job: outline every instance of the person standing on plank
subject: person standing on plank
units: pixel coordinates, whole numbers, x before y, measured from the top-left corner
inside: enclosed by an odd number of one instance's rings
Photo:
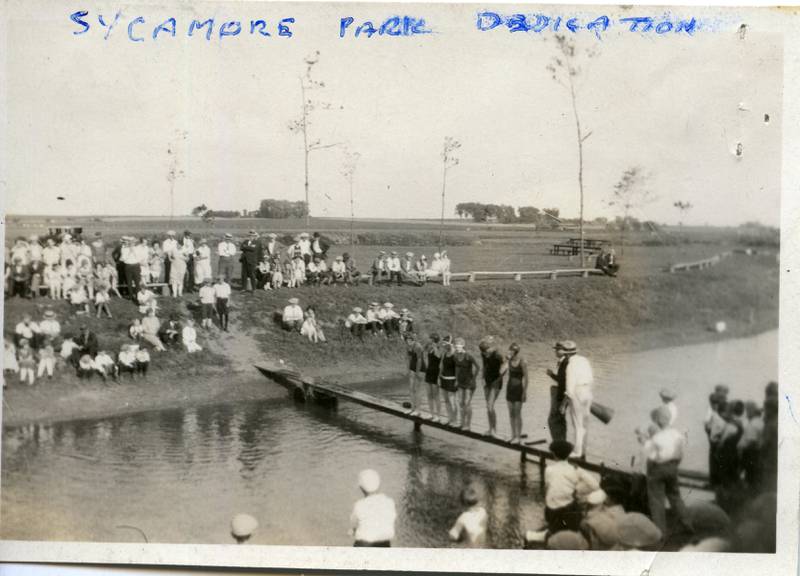
[[[522,406],[526,399],[528,383],[528,369],[525,361],[520,354],[520,346],[513,342],[509,348],[509,355],[507,367],[508,379],[506,391],[506,400],[508,404],[511,429],[511,443],[521,443],[522,439]]]
[[[455,349],[456,381],[458,389],[458,395],[461,419],[460,426],[463,430],[469,430],[471,423],[472,411],[471,404],[476,386],[476,378],[480,369],[474,357],[465,351],[465,341],[462,337],[455,340]]]
[[[446,336],[442,344],[442,353],[439,372],[439,385],[443,392],[448,419],[447,424],[455,426],[457,421],[456,398],[457,393],[455,355],[453,344],[450,339],[450,336]]]
[[[588,423],[593,396],[592,389],[594,381],[592,367],[587,358],[577,354],[577,347],[573,341],[563,341],[563,348],[566,355],[571,356],[566,371],[566,407],[574,430],[575,440],[573,457],[584,458]]]
[[[548,418],[548,427],[553,441],[562,440],[566,440],[567,432],[567,427],[564,406],[566,387],[566,370],[570,360],[570,356],[564,353],[563,342],[557,342],[554,346],[555,355],[558,360],[557,372],[547,369],[547,374],[556,382],[556,386],[551,386],[551,401],[550,410]]]
[[[489,336],[480,342],[479,347],[483,361],[484,390],[489,426],[487,435],[496,437],[497,417],[494,406],[501,389],[502,388],[503,378],[507,368],[505,359],[502,354],[498,351],[495,342],[494,337]]]
[[[417,383],[420,382],[425,371],[425,353],[421,344],[417,341],[415,333],[409,331],[405,336],[407,347],[409,374],[409,391],[411,406],[411,415],[418,415],[418,396]]]
[[[427,385],[428,403],[428,407],[434,417],[434,421],[440,420],[441,407],[439,393],[439,376],[442,352],[439,335],[432,332],[429,336],[429,341],[425,347],[426,364],[425,377],[425,381]]]

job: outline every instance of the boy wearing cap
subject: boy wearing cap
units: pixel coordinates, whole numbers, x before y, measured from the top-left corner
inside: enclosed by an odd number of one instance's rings
[[[581,495],[587,495],[600,488],[598,481],[586,471],[573,465],[567,460],[573,450],[573,445],[565,440],[556,440],[551,443],[549,447],[555,461],[547,464],[545,471],[545,518],[550,536],[562,530],[578,531],[582,518],[582,512],[578,500]]]
[[[370,279],[370,284],[374,285],[382,281],[384,277],[387,273],[385,268],[386,262],[386,254],[384,251],[380,251],[377,257],[372,262],[370,269],[371,278]]]
[[[350,519],[351,525],[350,534],[355,538],[354,547],[390,547],[395,534],[396,508],[393,499],[378,492],[380,485],[380,476],[376,471],[370,469],[361,471],[358,478],[359,487],[364,497],[355,503]]]
[[[349,329],[352,335],[357,337],[361,340],[363,340],[363,335],[367,320],[362,314],[362,308],[358,307],[354,307],[351,313],[345,321],[345,327]]]
[[[228,284],[224,275],[220,275],[217,279],[217,283],[213,287],[215,295],[215,304],[216,312],[219,318],[221,327],[224,331],[228,332],[229,312],[229,302],[232,290],[229,284]]]
[[[484,393],[486,404],[489,427],[487,435],[492,436],[496,436],[497,417],[494,406],[498,396],[502,388],[503,378],[507,368],[505,357],[498,351],[493,336],[487,336],[480,342],[479,347],[483,361]]]
[[[399,287],[402,283],[402,275],[401,262],[398,254],[396,251],[392,251],[390,256],[386,262],[386,267],[389,276],[388,280],[390,284],[394,280]]]
[[[681,497],[678,481],[678,467],[682,459],[685,446],[685,435],[670,425],[671,413],[665,405],[651,411],[651,419],[658,429],[654,435],[646,440],[640,437],[647,460],[647,491],[651,518],[663,533],[666,533],[666,517],[664,503],[665,496],[669,501],[671,509],[677,514],[679,520],[684,521],[686,514],[685,506]]]
[[[394,310],[394,305],[390,302],[385,302],[379,311],[378,316],[383,325],[385,335],[388,337],[395,333],[399,333],[399,315]]]
[[[223,240],[217,245],[218,265],[218,274],[223,275],[226,282],[232,279],[234,267],[234,257],[237,252],[236,246],[233,241],[233,236],[229,233],[225,233]]]

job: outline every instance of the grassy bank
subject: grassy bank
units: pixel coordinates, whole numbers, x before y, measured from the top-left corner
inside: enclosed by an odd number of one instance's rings
[[[621,352],[698,342],[721,337],[708,329],[720,319],[728,324],[724,337],[740,337],[777,327],[779,273],[774,256],[735,256],[708,270],[681,274],[656,273],[610,278],[601,277],[540,280],[457,283],[447,290],[438,284],[422,287],[404,286],[312,287],[251,294],[234,293],[230,333],[199,331],[203,353],[188,356],[181,348],[153,356],[149,378],[112,386],[95,380],[82,383],[64,369],[53,381],[40,381],[32,388],[12,382],[4,394],[4,425],[95,417],[143,410],[263,398],[283,393],[254,373],[251,365],[261,359],[281,359],[311,375],[322,375],[344,382],[362,381],[404,372],[405,346],[396,339],[366,338],[364,343],[341,337],[338,325],[354,306],[388,300],[413,312],[418,333],[440,332],[464,337],[473,353],[481,336],[494,333],[505,346],[513,340],[525,346],[565,338],[602,341]],[[65,302],[53,306],[61,319],[64,334],[75,333],[83,321],[98,334],[101,347],[117,351],[126,340],[126,326],[138,313],[131,302],[112,301],[115,319],[71,318]],[[328,337],[328,344],[311,344],[297,334],[287,334],[273,320],[274,313],[284,307],[289,296],[298,296],[303,306],[314,305]],[[25,311],[38,317],[50,300],[30,301],[15,299],[6,302],[5,334],[10,334]],[[163,317],[197,315],[193,295],[182,302],[162,297]]]

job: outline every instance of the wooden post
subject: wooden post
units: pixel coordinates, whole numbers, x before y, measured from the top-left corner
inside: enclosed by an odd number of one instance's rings
[[[557,277],[557,273],[555,272],[551,272],[550,277],[551,280],[555,280]]]
[[[473,272],[474,273],[470,273],[468,278],[468,282],[475,282],[475,273]]]
[[[517,281],[521,281],[522,277],[520,273],[518,273],[514,275],[514,280]]]
[[[540,456],[539,461],[539,467],[540,480],[542,484],[543,485],[544,485],[545,475],[546,461],[544,457],[545,456]]]
[[[588,269],[584,269],[582,273],[582,277],[585,278],[587,278],[589,275],[589,271]]]
[[[421,422],[417,420],[417,421],[414,422],[414,430],[417,432],[421,431],[422,426]]]

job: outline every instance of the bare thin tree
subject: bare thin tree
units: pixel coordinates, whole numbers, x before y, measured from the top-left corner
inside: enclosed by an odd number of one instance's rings
[[[581,123],[577,102],[577,80],[583,73],[581,62],[595,57],[598,53],[593,49],[580,52],[576,49],[574,40],[558,33],[555,37],[559,54],[553,58],[547,69],[551,74],[554,81],[561,85],[569,91],[576,128],[578,152],[578,178],[580,198],[580,213],[579,217],[580,239],[580,258],[581,266],[585,266],[584,241],[584,193],[583,160],[584,155],[583,144],[593,132],[587,132]]]
[[[351,253],[354,249],[354,180],[357,164],[360,158],[360,154],[357,152],[347,150],[345,153],[345,157],[344,166],[342,172],[348,183],[350,204],[350,237]]]
[[[305,223],[307,228],[310,223],[309,172],[309,157],[312,152],[341,145],[340,142],[328,144],[323,144],[320,139],[310,140],[309,129],[312,124],[311,119],[312,113],[316,110],[330,110],[332,107],[330,103],[312,99],[310,95],[313,91],[325,87],[324,82],[314,80],[312,76],[312,69],[318,63],[320,54],[318,50],[311,55],[305,58],[306,70],[305,75],[299,76],[302,106],[302,117],[289,123],[289,130],[294,133],[299,133],[303,135],[304,155],[304,181],[305,203]],[[340,105],[339,109],[344,108]]]
[[[179,161],[177,151],[178,144],[182,141],[185,141],[188,135],[187,131],[176,130],[174,137],[168,144],[167,152],[170,162],[167,177],[169,183],[170,205],[170,224],[174,219],[174,193],[176,180],[180,177],[184,176],[185,172],[179,168]]]
[[[443,250],[443,234],[445,210],[445,203],[447,175],[449,169],[459,164],[459,159],[454,154],[462,145],[451,136],[445,137],[442,155],[443,165],[442,195],[441,216],[438,247],[440,252]]]
[[[683,227],[683,220],[685,216],[693,207],[691,203],[684,201],[677,201],[673,203],[673,207],[677,208],[680,213],[679,227]]]
[[[627,229],[630,225],[632,215],[657,199],[647,185],[648,176],[641,167],[635,166],[624,171],[620,179],[615,185],[607,204],[619,211],[621,216],[620,229],[620,250],[624,252],[624,243]]]

